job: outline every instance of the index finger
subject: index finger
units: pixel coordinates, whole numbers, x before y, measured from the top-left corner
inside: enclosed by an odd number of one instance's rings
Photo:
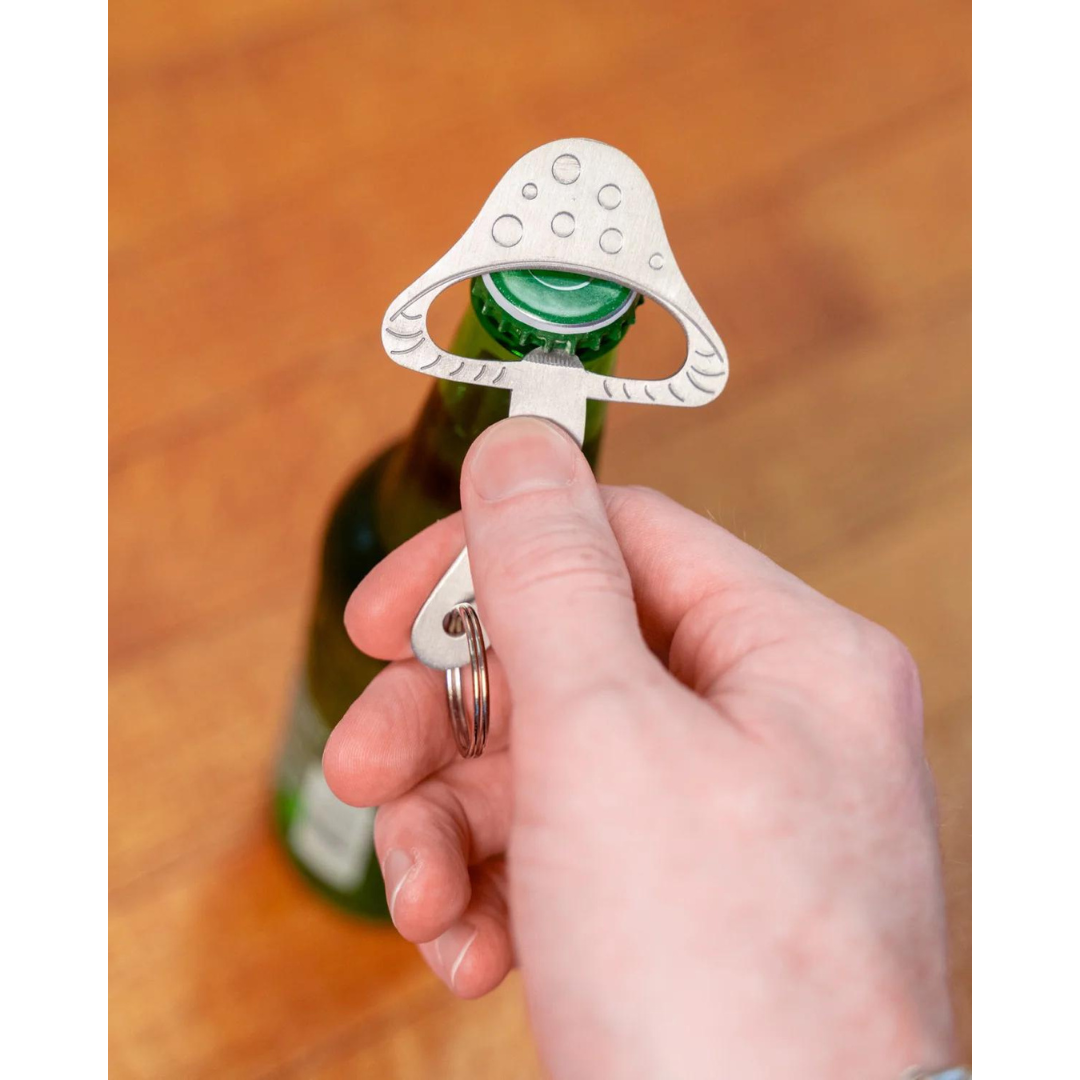
[[[423,603],[465,543],[462,516],[459,512],[438,521],[390,553],[367,574],[354,591],[346,605],[344,620],[349,636],[359,650],[377,659],[397,660],[411,658],[410,634],[412,623]]]

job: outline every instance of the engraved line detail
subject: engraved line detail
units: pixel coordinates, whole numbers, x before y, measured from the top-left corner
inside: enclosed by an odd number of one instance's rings
[[[413,351],[424,343],[424,338],[420,337],[417,341],[405,348],[393,350],[390,350],[390,355],[401,355],[409,353]]]
[[[668,388],[671,395],[681,402],[685,402],[685,398],[676,391],[673,384],[669,382]]]
[[[404,332],[398,331],[390,327],[386,327],[386,333],[398,338],[407,339],[419,336],[423,334],[423,330],[419,329],[411,332]]]
[[[477,382],[482,378],[486,371],[487,364],[483,364],[477,373],[474,377],[472,381]]]
[[[603,387],[609,399],[613,397],[613,396],[607,380],[605,379],[603,382]]]
[[[437,364],[442,360],[443,356],[442,354],[438,354],[435,359],[427,364],[420,366],[419,370],[424,371],[429,369],[433,367]]]
[[[493,385],[497,385],[499,383],[506,373],[506,369],[505,365],[501,365],[498,374],[494,378],[492,382]]]
[[[698,390],[711,396],[715,395],[715,391],[703,385],[696,380],[692,374],[688,372],[687,375],[689,381]]]
[[[632,400],[630,392],[627,383],[624,382],[622,385],[623,393],[627,400]]]
[[[451,377],[459,373],[465,365],[465,361],[463,360],[454,368],[447,374]]]
[[[644,394],[648,397],[650,401],[655,401],[656,399],[652,392],[647,384],[644,388]]]
[[[716,371],[709,371],[702,369],[695,365],[690,365],[690,369],[700,375],[706,377],[718,377],[724,374],[723,369]]]

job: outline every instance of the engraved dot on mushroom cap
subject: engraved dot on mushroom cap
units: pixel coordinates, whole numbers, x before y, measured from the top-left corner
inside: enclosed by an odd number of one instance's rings
[[[599,239],[599,245],[604,252],[610,254],[616,254],[622,249],[624,237],[621,231],[615,228],[609,228],[602,233]]]
[[[551,226],[553,233],[558,236],[564,238],[568,237],[574,232],[575,226],[575,220],[572,214],[564,211],[556,214],[552,219]]]
[[[566,185],[574,183],[580,176],[581,167],[579,159],[574,154],[563,154],[556,159],[552,167],[552,175],[557,182]]]
[[[610,183],[603,186],[598,192],[597,199],[600,205],[604,208],[610,210],[617,208],[621,204],[622,198],[622,193],[620,188],[615,184]]]
[[[651,255],[649,259],[649,266],[656,271],[662,269],[665,263],[664,254],[657,252]]]
[[[538,190],[536,183],[529,182],[524,185],[521,192],[523,197],[528,200],[531,200],[537,198]]]
[[[497,218],[492,227],[491,237],[501,246],[509,248],[514,246],[521,240],[523,233],[523,226],[521,220],[514,215],[506,214]]]

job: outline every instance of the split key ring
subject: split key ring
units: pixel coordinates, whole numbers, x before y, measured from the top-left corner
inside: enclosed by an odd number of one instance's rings
[[[446,669],[446,687],[451,725],[459,753],[465,758],[479,757],[483,753],[488,735],[490,694],[487,665],[487,654],[481,622],[475,609],[470,603],[460,603],[453,608],[446,619],[446,631],[454,636],[465,635],[469,655],[472,687],[472,716],[470,724],[464,702],[461,667]]]

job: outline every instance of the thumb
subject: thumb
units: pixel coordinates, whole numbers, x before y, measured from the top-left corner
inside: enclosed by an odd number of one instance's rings
[[[472,446],[463,467],[461,492],[466,535],[479,606],[494,649],[498,653],[516,701],[553,708],[595,691],[626,685],[629,676],[652,661],[639,631],[629,573],[612,531],[590,466],[571,438],[558,426],[535,417],[505,419],[484,432]]]

